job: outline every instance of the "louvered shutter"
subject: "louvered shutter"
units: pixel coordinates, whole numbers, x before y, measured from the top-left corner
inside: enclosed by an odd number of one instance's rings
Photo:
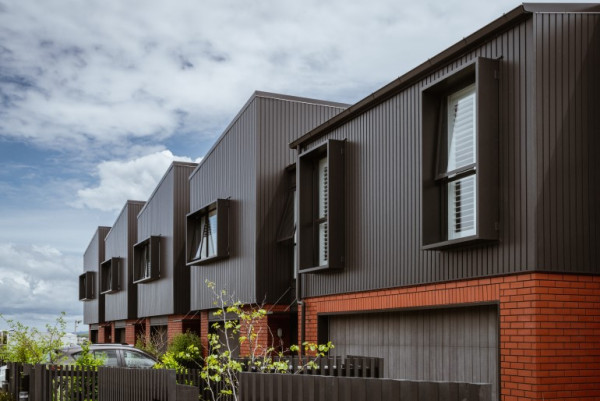
[[[319,240],[319,265],[322,266],[327,264],[328,260],[328,223],[327,219],[328,215],[329,199],[328,167],[327,159],[326,157],[319,160],[318,165],[318,178],[319,184],[318,191],[318,216],[320,221],[319,226],[319,232],[318,236]]]
[[[447,172],[460,171],[476,162],[476,103],[475,86],[473,85],[455,93],[448,97],[448,137]],[[476,222],[476,175],[471,176],[448,182],[448,238],[453,239],[475,234]]]
[[[207,248],[207,252],[206,257],[214,257],[217,253],[217,238],[218,230],[217,211],[218,210],[214,209],[208,212],[207,221],[207,230],[206,234]]]

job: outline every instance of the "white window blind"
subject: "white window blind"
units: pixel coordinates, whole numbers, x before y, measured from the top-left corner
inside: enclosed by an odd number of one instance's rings
[[[319,220],[318,228],[319,234],[318,232],[319,244],[318,261],[320,266],[327,265],[328,257],[328,227],[327,223],[328,209],[328,169],[327,156],[319,160],[318,165],[318,222]]]
[[[150,245],[148,244],[144,246],[143,251],[143,257],[142,262],[143,260],[144,271],[142,277],[143,278],[147,278],[151,277],[151,266],[150,249]]]
[[[474,164],[476,160],[476,98],[475,85],[471,85],[453,94],[448,97],[448,142],[447,167],[446,172],[456,171]],[[476,173],[473,169],[472,175],[454,180],[450,179],[448,183],[448,239],[454,239],[476,234]]]

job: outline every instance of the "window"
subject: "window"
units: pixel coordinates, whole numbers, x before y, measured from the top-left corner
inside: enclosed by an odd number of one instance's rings
[[[160,236],[152,236],[134,245],[134,283],[143,283],[158,279],[160,276]]]
[[[157,362],[153,359],[141,353],[136,351],[126,350],[122,350],[124,361],[125,367],[130,368],[152,368]]]
[[[111,258],[101,264],[101,293],[103,294],[116,292],[120,290],[120,258]]]
[[[110,367],[118,367],[119,365],[117,351],[115,350],[97,350],[92,352],[95,358],[100,358],[104,361],[103,366]]]
[[[94,299],[95,295],[94,291],[95,287],[95,272],[86,272],[79,276],[79,301],[86,301]]]
[[[345,243],[345,173],[345,141],[330,140],[326,143],[299,156],[299,170],[298,174],[299,190],[298,196],[299,216],[299,272],[304,273],[332,269],[338,269],[344,267]]]
[[[227,257],[229,253],[228,242],[228,225],[229,201],[224,199],[218,199],[218,200],[203,208],[187,216],[187,262],[189,265],[196,264],[200,264],[209,261]]]
[[[488,241],[497,239],[498,211],[498,82],[497,77],[498,61],[478,58],[474,62],[425,88],[422,93],[422,221],[423,249],[442,249]]]

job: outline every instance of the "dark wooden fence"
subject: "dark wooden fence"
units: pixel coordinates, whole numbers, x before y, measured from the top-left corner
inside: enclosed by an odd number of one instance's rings
[[[282,358],[278,361],[286,362],[288,366],[288,373],[328,376],[361,377],[379,378],[383,376],[384,366],[384,358],[369,357],[351,356],[345,358],[339,357],[322,357],[315,360],[316,366],[307,366],[307,358],[293,357]],[[243,358],[238,360],[244,364],[244,371],[250,372],[254,372],[259,370],[252,362],[249,358]]]
[[[240,401],[398,401],[491,401],[491,384],[484,384],[412,381],[355,377],[329,377],[308,375],[258,374],[244,372],[240,373]]]
[[[74,366],[34,365],[15,363],[8,363],[8,391],[12,396],[14,400],[20,400],[20,394],[27,395],[28,401],[184,401],[198,401],[199,391],[198,387],[177,384],[175,371],[171,370],[138,369],[122,368],[97,368]]]

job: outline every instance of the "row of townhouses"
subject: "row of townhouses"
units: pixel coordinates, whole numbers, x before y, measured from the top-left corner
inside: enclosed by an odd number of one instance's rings
[[[213,317],[214,300],[204,281],[210,280],[246,304],[265,304],[269,331],[285,343],[333,341],[336,354],[384,357],[386,377],[422,380],[492,382],[495,400],[600,399],[600,6],[596,4],[523,4],[353,105],[258,92],[252,96],[199,164],[174,162],[146,202],[128,201],[112,227],[99,227],[84,255],[84,272],[78,279],[91,341],[135,343],[136,337],[158,332],[170,338],[189,329],[205,340]]]

